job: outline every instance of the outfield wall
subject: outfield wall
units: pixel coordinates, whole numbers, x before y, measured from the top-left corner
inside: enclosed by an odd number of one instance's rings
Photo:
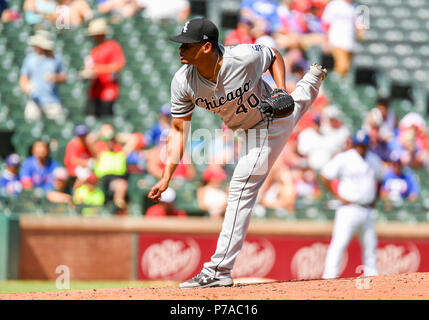
[[[102,217],[92,218],[51,215],[40,216],[28,215],[20,215],[20,230],[19,279],[54,280],[59,276],[58,266],[65,266],[69,267],[71,280],[137,280],[159,279],[180,281],[194,275],[210,257],[214,251],[221,226],[221,221],[212,221],[206,218],[186,218],[149,219],[134,217]],[[237,260],[233,273],[236,278],[248,277],[267,278],[279,280],[320,278],[333,225],[332,221],[321,222],[307,221],[253,220],[250,225],[245,245]],[[377,254],[381,273],[405,273],[419,271],[429,271],[429,223],[408,224],[391,222],[377,224],[379,243]],[[362,274],[361,249],[356,239],[351,242],[343,261],[341,277],[358,276]]]

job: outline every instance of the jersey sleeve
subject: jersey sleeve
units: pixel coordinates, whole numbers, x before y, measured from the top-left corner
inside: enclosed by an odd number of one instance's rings
[[[176,117],[178,118],[186,116],[192,113],[195,107],[190,94],[188,93],[183,84],[186,80],[180,81],[179,76],[176,74],[173,79],[171,85],[171,113],[172,117]]]
[[[321,175],[325,177],[326,179],[331,180],[338,178],[339,178],[341,165],[342,159],[341,155],[336,155],[323,166],[321,170]]]
[[[273,49],[267,46],[259,44],[251,44],[253,45],[249,45],[252,52],[255,57],[254,62],[255,67],[258,74],[262,74],[266,71],[268,70],[274,60],[275,56]]]

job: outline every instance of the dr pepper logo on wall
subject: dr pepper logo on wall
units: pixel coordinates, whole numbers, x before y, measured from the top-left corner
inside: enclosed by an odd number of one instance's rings
[[[311,245],[303,247],[298,250],[293,257],[291,263],[291,267],[292,275],[297,279],[303,280],[316,279],[321,278],[323,274],[325,263],[326,255],[328,250],[329,244],[317,242]],[[345,251],[340,264],[340,275],[344,270],[348,261],[348,255]]]
[[[181,281],[186,279],[193,275],[193,273],[200,261],[201,252],[198,243],[190,237],[182,240],[176,240],[166,239],[159,243],[152,244],[147,248],[142,257],[141,264],[142,271],[149,279],[168,279],[177,281]]]
[[[379,274],[389,274],[410,273],[415,272],[419,269],[420,263],[420,255],[419,250],[416,245],[411,242],[401,245],[389,244],[377,249],[377,263],[379,271]]]
[[[232,271],[232,278],[253,277],[264,277],[268,275],[274,265],[276,257],[273,245],[268,241],[264,239],[262,239],[255,241],[245,241],[244,245],[237,258]]]
[[[410,273],[418,271],[420,264],[420,255],[419,250],[415,244],[409,242],[402,244],[387,244],[379,247],[376,251],[378,271],[379,275],[388,274]],[[311,245],[302,247],[296,251],[291,262],[291,271],[294,278],[303,280],[306,279],[317,279],[322,277],[324,269],[326,256],[329,245],[326,243],[316,242]],[[347,268],[356,267],[352,265],[357,262],[355,257],[354,261],[350,261],[348,254],[346,249],[343,255],[340,266],[340,276]],[[350,276],[354,276],[353,272]],[[356,271],[353,268],[352,272]]]

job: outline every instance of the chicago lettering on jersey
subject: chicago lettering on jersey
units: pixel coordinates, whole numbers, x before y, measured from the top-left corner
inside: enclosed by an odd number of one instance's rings
[[[199,106],[208,110],[215,109],[223,105],[228,102],[234,101],[234,100],[238,99],[237,103],[240,104],[243,102],[243,97],[246,92],[250,91],[250,86],[251,80],[248,80],[243,86],[231,91],[226,94],[226,96],[222,96],[218,98],[212,97],[211,101],[206,98],[199,97],[195,100],[195,104]]]

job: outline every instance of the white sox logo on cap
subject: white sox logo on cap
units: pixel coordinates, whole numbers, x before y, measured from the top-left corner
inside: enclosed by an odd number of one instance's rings
[[[181,32],[186,33],[187,32],[189,23],[191,22],[189,21],[187,21],[184,26],[183,29],[183,31]]]
[[[182,29],[181,34],[170,38],[170,40],[181,43],[196,43],[202,41],[209,41],[213,43],[218,43],[219,32],[216,26],[209,20],[205,18],[197,18],[186,21]]]

